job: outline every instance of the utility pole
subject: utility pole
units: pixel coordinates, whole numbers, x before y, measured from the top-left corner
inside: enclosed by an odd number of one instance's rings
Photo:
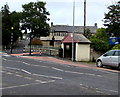
[[[86,0],[84,0],[84,34],[85,36],[86,24]]]
[[[75,13],[75,0],[73,2],[73,33],[71,34],[72,40],[72,61],[74,61],[74,25]]]

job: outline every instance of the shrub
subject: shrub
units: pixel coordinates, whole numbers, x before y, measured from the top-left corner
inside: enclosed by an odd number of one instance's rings
[[[31,40],[31,45],[41,45],[42,47],[42,41],[39,39],[35,38]],[[29,44],[30,46],[30,43]]]
[[[115,44],[117,45],[113,46],[112,50],[113,48],[113,50],[116,49],[120,49],[120,44]]]

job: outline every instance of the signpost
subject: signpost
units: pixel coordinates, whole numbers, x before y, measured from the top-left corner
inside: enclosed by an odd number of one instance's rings
[[[120,40],[119,42],[120,38],[116,37],[110,37],[109,39],[109,43],[110,45],[119,44],[120,42]]]

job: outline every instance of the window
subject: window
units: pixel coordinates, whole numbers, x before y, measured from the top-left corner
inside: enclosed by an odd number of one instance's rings
[[[120,51],[115,51],[114,56],[120,56]]]
[[[113,56],[113,55],[115,51],[111,51],[107,53],[106,52],[105,56]]]

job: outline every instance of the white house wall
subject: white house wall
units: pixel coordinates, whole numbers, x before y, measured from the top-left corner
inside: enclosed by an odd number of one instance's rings
[[[76,61],[89,61],[90,59],[90,44],[80,44],[76,43]]]

